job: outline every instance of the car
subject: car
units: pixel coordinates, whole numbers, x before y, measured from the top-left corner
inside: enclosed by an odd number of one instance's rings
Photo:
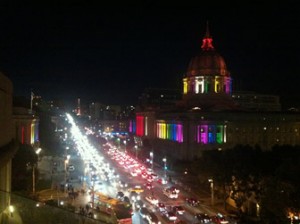
[[[142,217],[142,218],[147,219],[145,218],[149,215],[150,211],[145,207],[141,207],[141,210],[140,208],[139,212]]]
[[[116,198],[119,199],[123,199],[124,197],[124,193],[120,191],[118,192],[117,193]]]
[[[143,206],[144,208],[144,204],[142,200],[136,200],[135,203],[135,207],[138,209],[142,208]]]
[[[154,179],[153,179],[152,175],[147,175],[147,181],[149,182],[153,182]]]
[[[158,179],[158,175],[154,173],[151,173],[152,178],[154,179]]]
[[[75,169],[74,165],[69,165],[68,167],[68,171],[71,172],[75,171]]]
[[[165,178],[160,178],[156,180],[158,181],[157,182],[160,184],[164,185],[168,183],[167,180],[163,179]]]
[[[146,220],[147,220],[149,224],[161,224],[161,223],[158,219],[158,217],[154,214],[156,213],[150,212],[146,218]]]
[[[177,217],[175,213],[171,211],[169,211],[165,213],[166,218],[170,221],[176,221],[177,219]]]
[[[136,191],[134,192],[140,193],[144,191],[143,187],[142,189],[141,186],[136,186],[132,188],[129,188],[128,190],[129,192]]]
[[[221,214],[220,213],[216,214],[217,215],[211,217],[211,219],[212,223],[219,224],[227,224],[230,222]]]
[[[167,189],[171,190],[169,191],[173,191],[177,193],[178,195],[180,191],[177,187],[173,186]]]
[[[158,203],[158,199],[152,196],[146,196],[145,198],[149,203],[153,205],[157,205]]]
[[[130,199],[133,201],[140,200],[140,196],[137,192],[133,191],[131,191],[130,194]]]
[[[204,213],[196,213],[195,215],[195,219],[199,221],[201,223],[210,223],[211,221],[211,219],[208,214]]]
[[[148,181],[145,185],[147,189],[151,190],[153,187],[153,185],[149,182]]]
[[[157,206],[159,211],[162,212],[166,211],[166,207],[164,203],[160,202],[157,204]]]
[[[178,205],[174,206],[173,207],[173,212],[177,214],[182,215],[184,214],[185,210],[183,207],[184,206]]]
[[[142,172],[141,176],[143,177],[141,178],[145,178],[143,179],[147,178],[148,174],[146,172]]]
[[[191,198],[186,198],[186,203],[191,206],[195,207],[199,205],[200,204],[199,200],[198,200],[194,198],[190,197]]]
[[[99,176],[95,174],[92,174],[91,177],[91,181],[95,181],[99,180]]]
[[[167,196],[169,198],[174,199],[178,198],[178,194],[174,191],[171,191],[167,188],[163,190],[163,194]]]
[[[132,176],[137,176],[139,174],[137,172],[133,171],[131,173]]]
[[[128,196],[124,196],[122,200],[124,202],[130,204],[130,200]]]

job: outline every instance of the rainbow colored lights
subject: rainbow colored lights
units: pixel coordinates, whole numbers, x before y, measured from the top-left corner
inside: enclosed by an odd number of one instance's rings
[[[199,124],[201,125],[196,125],[194,137],[195,135],[195,142],[202,144],[222,144],[226,142],[226,125],[214,124]],[[182,143],[184,139],[184,131],[183,124],[179,123],[172,123],[164,121],[157,121],[156,126],[156,137],[160,139],[164,139],[179,142],[177,143]],[[146,136],[145,130],[148,125],[148,121],[147,117],[140,115],[136,117],[136,121],[130,121],[129,130],[130,132],[134,133],[138,136]]]
[[[170,140],[179,142],[183,142],[183,128],[182,124],[172,124],[160,122],[158,123],[157,124],[157,138]]]
[[[136,116],[136,135],[139,136],[144,136],[144,130],[145,132],[144,125],[144,116]]]
[[[224,143],[225,139],[224,138],[224,126],[222,125],[198,125],[197,128],[197,136],[196,134],[197,139],[197,143],[208,144],[214,143],[218,143],[219,144]]]

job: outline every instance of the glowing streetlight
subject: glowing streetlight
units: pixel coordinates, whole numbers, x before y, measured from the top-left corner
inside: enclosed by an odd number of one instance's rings
[[[134,146],[136,154],[136,160],[137,158],[137,154],[138,146],[136,145]]]
[[[211,192],[211,204],[213,207],[214,203],[214,182],[212,178],[207,180],[209,181],[210,184]]]
[[[164,166],[164,173],[165,179],[167,177],[166,173],[167,167],[167,163],[166,165],[167,161],[167,158],[165,157],[163,158]]]
[[[67,164],[69,163],[70,155],[67,155],[67,156],[64,162],[65,175],[64,179],[65,181],[65,185],[64,190],[66,191],[67,177]]]
[[[118,149],[120,149],[120,138],[117,138],[118,145]]]
[[[125,146],[124,150],[125,154],[127,152],[126,149],[126,143],[127,143],[125,139],[124,141],[123,141]]]
[[[11,205],[9,205],[9,210],[11,217],[13,217],[14,207]]]
[[[35,193],[35,181],[36,183],[35,176],[35,172],[36,164],[33,164],[32,167],[32,191],[34,195]],[[35,152],[37,155],[38,161],[39,159],[39,153],[40,153],[42,149],[40,148],[38,148]]]
[[[151,162],[150,160],[151,164],[151,167],[153,173],[153,159],[154,155],[152,150],[150,153]]]

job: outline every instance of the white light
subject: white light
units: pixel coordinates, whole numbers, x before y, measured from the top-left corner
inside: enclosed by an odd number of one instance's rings
[[[34,152],[37,154],[39,154],[40,153],[42,149],[40,148],[39,148]]]

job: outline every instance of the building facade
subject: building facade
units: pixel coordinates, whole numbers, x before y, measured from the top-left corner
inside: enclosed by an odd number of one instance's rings
[[[232,80],[224,59],[214,48],[212,38],[207,27],[206,33],[203,39],[200,54],[192,58],[188,66],[187,71],[183,79],[183,84],[182,99],[178,101],[173,106],[163,110],[143,106],[142,110],[136,112],[136,117],[129,123],[129,132],[142,139],[150,141],[152,145],[152,150],[160,155],[173,159],[188,160],[192,160],[202,155],[203,151],[214,149],[225,150],[233,147],[237,145],[249,145],[253,147],[258,146],[265,150],[269,150],[276,145],[296,145],[300,144],[300,114],[296,112],[282,112],[278,97],[259,94],[233,94]]]
[[[9,208],[10,203],[11,181],[11,169],[12,159],[17,150],[17,144],[14,138],[13,125],[12,109],[13,95],[13,86],[11,82],[7,77],[0,73],[0,135],[0,222],[5,219],[7,213]]]
[[[12,162],[14,156],[19,148],[20,144],[32,145],[33,149],[39,147],[39,118],[32,114],[32,110],[19,107],[13,107],[13,84],[7,77],[0,73],[0,144],[0,223],[9,223],[9,219],[14,203],[11,199],[11,184]]]

